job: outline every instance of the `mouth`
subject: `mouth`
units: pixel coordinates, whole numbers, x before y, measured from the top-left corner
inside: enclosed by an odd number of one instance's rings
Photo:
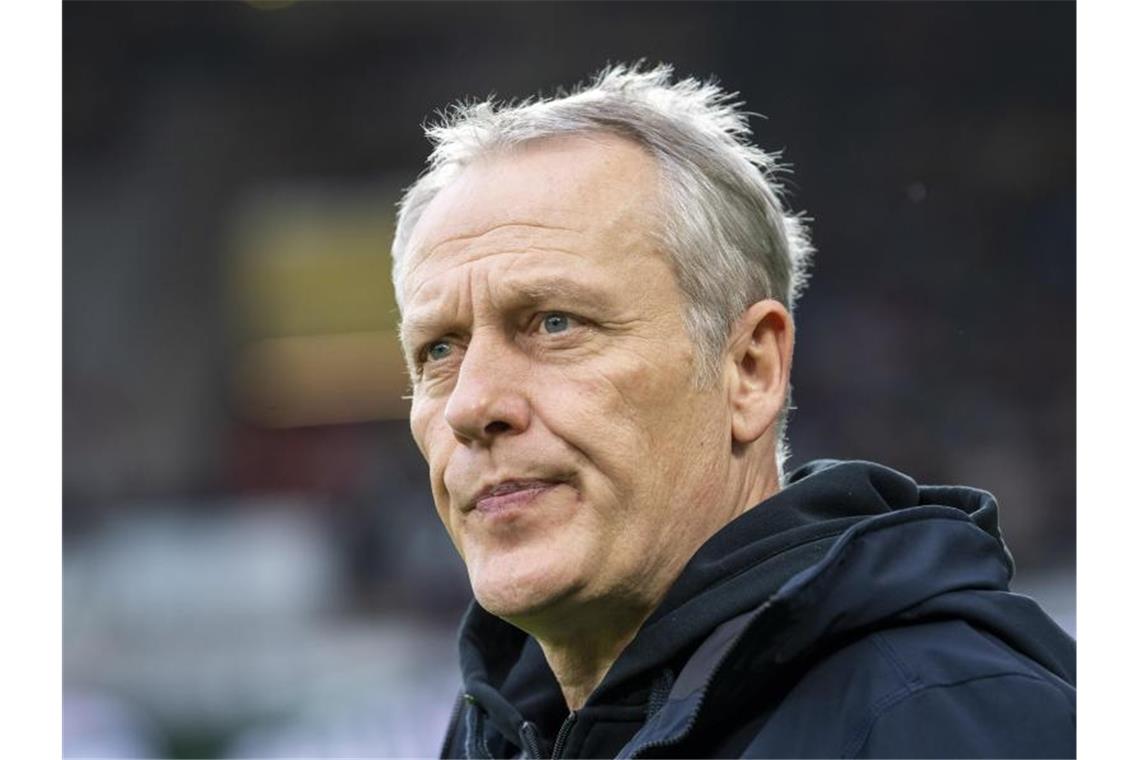
[[[468,504],[465,512],[475,511],[487,514],[492,514],[525,506],[541,495],[563,484],[562,481],[543,479],[510,479],[484,486]]]

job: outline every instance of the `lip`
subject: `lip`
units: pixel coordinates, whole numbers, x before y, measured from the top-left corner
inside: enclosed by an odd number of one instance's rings
[[[532,479],[508,479],[485,485],[468,504],[465,512],[476,511],[487,515],[525,506],[542,494],[564,483],[553,479]]]

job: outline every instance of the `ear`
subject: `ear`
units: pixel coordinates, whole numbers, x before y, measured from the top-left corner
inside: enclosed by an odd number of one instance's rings
[[[776,300],[768,299],[752,304],[738,319],[729,338],[725,379],[731,415],[734,445],[746,445],[758,439],[774,425],[779,418],[788,391],[794,342],[794,326],[788,310]]]

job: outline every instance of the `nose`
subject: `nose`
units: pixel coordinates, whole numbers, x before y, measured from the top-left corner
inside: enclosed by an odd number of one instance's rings
[[[489,445],[498,437],[524,432],[530,424],[531,407],[524,388],[521,357],[516,357],[510,347],[490,336],[473,336],[464,354],[455,383],[445,409],[445,418],[460,443],[467,445],[474,443]]]

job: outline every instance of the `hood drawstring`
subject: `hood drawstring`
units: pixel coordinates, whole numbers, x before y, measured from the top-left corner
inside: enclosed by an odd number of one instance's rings
[[[522,760],[539,760],[542,754],[538,746],[538,737],[536,725],[529,721],[524,721],[520,727],[519,732],[519,736],[522,746]]]
[[[465,756],[471,760],[490,760],[492,755],[487,746],[484,731],[485,714],[473,697],[466,695],[466,699],[468,703],[465,716],[465,744],[464,748]]]
[[[665,669],[654,681],[650,692],[650,696],[647,708],[646,721],[650,719],[662,708],[667,700],[674,684],[675,678],[671,669]]]

